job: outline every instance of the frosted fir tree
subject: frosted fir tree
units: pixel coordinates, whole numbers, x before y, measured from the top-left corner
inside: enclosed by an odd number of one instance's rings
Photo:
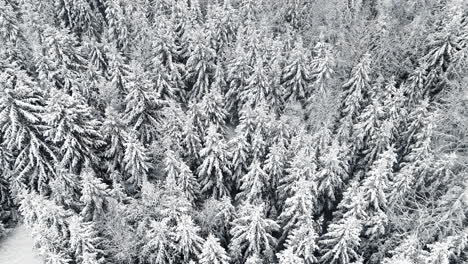
[[[156,221],[152,220],[150,224],[149,228],[145,234],[143,245],[141,249],[141,253],[139,256],[140,261],[146,261],[150,263],[159,264],[166,264],[173,263],[175,256],[174,251],[173,253],[174,244],[172,240],[173,232],[169,227],[165,221]]]
[[[254,159],[249,167],[248,172],[241,179],[240,192],[237,197],[240,201],[254,204],[261,200],[265,196],[266,190],[266,186],[268,182],[269,176],[263,169],[260,162],[256,159]]]
[[[370,64],[371,62],[369,54],[365,54],[357,65],[353,68],[350,79],[343,85],[342,103],[340,111],[341,123],[340,127],[338,130],[340,137],[347,140],[350,136],[352,132],[352,127],[362,108],[365,94],[368,92],[370,79],[369,75],[370,73]]]
[[[217,132],[217,128],[214,126],[210,126],[205,137],[205,146],[200,151],[200,158],[202,159],[202,163],[198,168],[198,174],[200,181],[201,190],[202,192],[211,194],[216,197],[221,197],[229,193],[229,177],[231,176],[231,172],[229,168],[227,145],[222,135]]]
[[[28,186],[43,191],[47,188],[47,184],[54,174],[54,164],[57,160],[55,153],[49,144],[45,142],[42,136],[44,125],[42,121],[45,110],[44,105],[45,101],[41,92],[30,87],[31,81],[19,68],[15,73],[19,76],[18,77],[10,76],[6,73],[1,75],[0,82],[4,88],[1,90],[0,109],[0,129],[2,133],[1,141],[5,148],[12,153],[14,160],[12,169],[15,176],[12,180],[13,188],[17,189]]]
[[[294,228],[308,222],[312,221],[315,210],[317,199],[317,192],[315,183],[313,181],[302,178],[295,182],[293,184],[291,191],[293,195],[287,198],[284,203],[283,210],[279,217],[279,222],[281,223],[283,232],[283,237],[287,237],[287,234]]]
[[[286,175],[279,180],[278,195],[283,202],[289,197],[293,196],[295,192],[293,191],[296,187],[296,182],[303,180],[316,180],[317,175],[316,168],[316,162],[314,158],[306,153],[305,149],[300,149],[293,158],[290,164],[289,168],[286,169]]]
[[[319,184],[318,187],[318,192],[325,197],[331,201],[335,200],[337,191],[343,187],[343,181],[348,178],[348,174],[349,166],[347,161],[343,160],[343,156],[340,155],[343,153],[343,147],[341,147],[337,141],[334,141],[329,148],[327,153],[321,160],[323,167],[318,173]]]
[[[69,220],[70,240],[70,247],[74,254],[75,258],[83,263],[97,263],[97,255],[102,256],[104,252],[101,248],[103,240],[99,235],[94,224],[91,222],[84,222],[78,216],[74,216]],[[90,259],[94,259],[95,262],[91,262]]]
[[[289,234],[285,243],[286,249],[290,250],[297,256],[301,257],[305,261],[303,262],[309,264],[313,263],[317,263],[316,253],[320,247],[317,244],[318,236],[315,230],[314,224],[311,220],[303,223],[299,226],[293,229]]]
[[[240,208],[239,217],[231,223],[233,226],[230,232],[232,236],[232,239],[229,247],[232,254],[239,256],[239,259],[246,259],[250,256],[257,255],[261,255],[273,249],[276,245],[276,240],[271,233],[276,231],[281,227],[273,220],[266,218],[264,214],[264,205],[262,204],[257,205],[245,204]]]
[[[298,40],[295,44],[295,46],[291,53],[290,57],[283,71],[282,79],[282,83],[286,91],[285,100],[292,100],[307,99],[311,93],[310,90],[310,86],[311,76],[309,66],[310,68],[310,61],[308,57],[307,58],[307,53],[303,46],[302,40]]]
[[[182,155],[189,160],[191,164],[195,163],[198,159],[200,151],[202,147],[201,142],[201,138],[196,126],[194,126],[194,122],[193,117],[188,117],[185,121],[182,128],[182,140],[181,145],[184,151]]]
[[[217,238],[212,234],[210,234],[203,245],[202,251],[200,255],[199,256],[199,263],[202,264],[228,264],[230,263],[230,259],[225,250],[220,244],[219,239]]]
[[[219,129],[224,130],[225,125],[226,121],[225,121],[228,114],[224,107],[224,99],[218,87],[212,87],[212,89],[204,96],[199,104],[199,108],[203,115],[204,127],[208,127],[211,125],[216,125]]]
[[[217,53],[221,55],[224,49],[234,41],[236,28],[235,21],[235,15],[234,11],[228,2],[223,6],[213,5],[208,8],[207,15],[208,39],[210,45]]]
[[[229,236],[229,232],[231,225],[232,220],[236,217],[236,209],[232,203],[230,196],[224,196],[219,199],[211,198],[207,199],[203,205],[203,209],[202,209],[197,217],[197,222],[199,222],[202,229],[202,234],[212,234],[221,239],[224,244]]]
[[[247,84],[244,90],[239,94],[243,104],[246,104],[252,107],[256,107],[265,100],[268,96],[270,92],[270,85],[268,77],[262,61],[257,62],[253,68],[253,72],[247,81]]]
[[[358,249],[361,240],[360,235],[362,228],[361,222],[355,218],[351,217],[351,218],[342,219],[337,223],[329,224],[328,232],[321,237],[319,242],[321,246],[322,255],[320,259],[320,263],[343,264],[348,264],[359,258]]]
[[[195,224],[190,216],[182,216],[176,227],[174,234],[175,236],[175,242],[177,251],[182,255],[182,259],[187,263],[191,258],[192,260],[195,256],[199,257],[202,252],[202,248],[205,241],[202,237],[198,235],[200,228]]]
[[[151,86],[152,86],[151,82],[145,77],[146,75],[141,65],[135,62],[133,62],[131,70],[132,70],[131,75],[127,78],[129,79],[128,86],[128,93],[126,96],[124,101],[125,109],[122,117],[126,125],[130,127],[133,130],[137,132],[140,139],[144,144],[150,144],[157,136],[157,128],[159,125],[159,121],[160,117],[158,112],[163,104],[154,91]]]
[[[191,203],[184,196],[183,190],[177,183],[176,179],[172,177],[166,177],[162,194],[161,199],[161,203],[159,207],[160,214],[170,227],[178,224],[181,220],[183,216],[189,214],[192,208]]]
[[[101,127],[101,131],[103,139],[106,143],[104,152],[104,156],[107,160],[107,171],[110,172],[117,171],[121,171],[125,150],[125,145],[128,135],[124,124],[120,118],[119,113],[115,109],[111,107],[107,107],[105,113],[105,117]]]
[[[386,210],[387,204],[386,193],[389,187],[389,181],[393,176],[393,167],[396,162],[396,156],[395,149],[391,146],[389,146],[386,151],[381,154],[378,160],[375,161],[370,170],[367,176],[363,181],[362,186],[364,194],[364,198],[371,208],[376,211],[382,210]]]
[[[249,65],[247,56],[242,45],[238,44],[236,48],[236,56],[228,61],[226,68],[227,82],[228,86],[228,90],[225,97],[226,99],[226,109],[229,110],[229,113],[238,112],[242,105],[242,100],[241,93],[244,91],[248,84],[248,81],[252,71],[252,67]]]
[[[360,149],[365,147],[369,145],[369,143],[365,144],[365,142],[376,136],[382,123],[382,119],[385,113],[382,105],[380,101],[375,97],[370,104],[364,109],[357,119],[357,123],[354,125],[354,129],[356,137],[355,148]]]
[[[108,22],[107,33],[111,41],[115,42],[118,49],[123,52],[127,51],[129,47],[130,36],[129,35],[128,20],[124,13],[125,12],[123,6],[124,6],[121,0],[111,0],[105,2],[106,6],[105,11],[105,17]]]
[[[86,221],[99,219],[106,209],[107,205],[108,194],[109,190],[107,185],[101,181],[101,179],[97,178],[94,172],[91,168],[84,168],[81,174],[81,191],[82,195],[80,199],[84,206],[81,212],[81,214]]]
[[[181,189],[185,196],[190,202],[194,203],[198,196],[200,191],[198,182],[197,181],[189,167],[178,155],[171,151],[167,151],[165,160],[164,158],[165,169],[168,178],[173,178]]]
[[[272,198],[276,200],[276,190],[279,184],[280,180],[284,177],[288,159],[287,155],[287,151],[285,147],[282,143],[278,143],[271,146],[265,160],[264,166],[264,170],[269,176],[270,180],[268,186],[270,189],[269,191],[272,196]]]
[[[151,78],[153,81],[155,90],[156,90],[157,97],[163,100],[173,99],[180,98],[181,102],[184,98],[185,99],[181,89],[178,87],[177,83],[173,81],[170,73],[167,69],[162,63],[159,59],[155,58],[152,62],[152,74]]]
[[[82,166],[90,166],[98,163],[98,158],[94,151],[104,145],[99,131],[101,123],[93,117],[93,110],[78,98],[71,97],[59,91],[53,90],[53,94],[47,103],[44,119],[49,127],[45,132],[46,137],[52,142],[60,146],[59,150],[60,166],[74,173],[80,173]]]
[[[143,182],[147,181],[148,177],[148,173],[152,167],[149,154],[147,149],[143,145],[136,137],[134,134],[130,134],[125,144],[125,153],[123,158],[124,170],[129,176],[126,181],[133,184],[134,188],[138,188],[142,186]]]
[[[368,216],[366,210],[368,205],[365,199],[364,195],[363,188],[360,188],[360,182],[357,180],[353,180],[346,189],[343,194],[343,198],[338,205],[338,208],[343,215],[344,218],[353,217],[359,220],[365,220]]]
[[[191,84],[190,98],[196,101],[200,100],[203,96],[209,92],[214,72],[216,66],[214,61],[216,55],[214,50],[209,47],[206,43],[206,41],[202,36],[204,33],[202,29],[199,28],[194,31],[194,45],[191,53],[188,59],[186,67],[187,71],[187,81]]]
[[[228,144],[230,155],[230,167],[232,171],[232,177],[235,184],[236,188],[240,188],[242,176],[246,174],[248,167],[247,165],[250,158],[250,145],[245,136],[241,135],[238,135],[229,140]]]
[[[106,55],[109,61],[107,70],[108,74],[109,84],[100,92],[106,93],[109,98],[106,99],[115,103],[121,104],[129,90],[130,86],[128,78],[131,74],[130,66],[126,62],[125,58],[121,52],[115,47],[111,46],[108,51]]]
[[[333,77],[335,73],[334,69],[336,66],[335,58],[333,52],[333,47],[329,43],[325,42],[323,35],[320,35],[320,39],[315,45],[313,50],[315,55],[311,62],[311,75],[313,82],[314,89],[320,94],[328,93],[329,86]]]
[[[288,248],[276,254],[279,260],[279,264],[303,264],[305,263],[303,259],[295,254],[292,248]]]

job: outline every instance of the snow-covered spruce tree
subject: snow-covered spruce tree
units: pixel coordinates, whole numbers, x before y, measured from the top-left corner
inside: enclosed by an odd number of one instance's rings
[[[120,0],[109,0],[105,2],[105,16],[108,24],[107,29],[107,33],[109,36],[111,41],[115,43],[117,47],[120,51],[125,53],[128,51],[130,38],[129,33],[128,20],[124,13],[124,3]]]
[[[182,154],[184,158],[186,158],[189,162],[190,167],[197,161],[199,157],[199,153],[202,147],[201,144],[201,137],[197,130],[197,128],[194,124],[193,117],[188,117],[185,121],[182,130],[182,138],[181,145],[183,150],[184,150]]]
[[[127,126],[128,126],[133,130],[138,132],[139,139],[145,144],[150,144],[157,136],[157,128],[159,125],[159,116],[158,112],[163,104],[156,93],[152,88],[152,83],[145,77],[147,76],[141,65],[134,61],[131,68],[131,75],[129,76],[128,91],[124,101],[125,109],[122,117]]]
[[[68,252],[69,246],[69,239],[68,218],[73,215],[73,213],[56,204],[55,202],[47,199],[43,196],[33,191],[29,192],[24,191],[19,195],[20,205],[19,210],[24,217],[25,224],[31,228],[31,232],[34,242],[34,246],[40,255],[46,258],[54,254],[58,254],[62,257],[59,259],[71,259],[72,252]]]
[[[247,85],[242,92],[241,90],[240,97],[242,101],[242,104],[246,104],[252,107],[255,107],[261,103],[265,101],[269,94],[270,83],[269,82],[268,76],[265,69],[262,61],[258,61],[253,68],[253,72],[247,81]]]
[[[124,172],[128,173],[127,182],[131,183],[136,190],[141,187],[144,182],[148,180],[148,172],[152,167],[148,150],[144,146],[137,138],[134,134],[130,134],[127,139],[125,145],[125,153],[123,158]]]
[[[104,144],[98,129],[102,123],[93,116],[94,111],[79,98],[75,98],[56,90],[51,90],[52,94],[46,105],[46,111],[44,119],[48,127],[44,134],[50,141],[59,146],[58,155],[61,167],[67,169],[71,172],[79,174],[82,168],[88,166],[92,166],[98,163],[98,158],[95,151]]]
[[[108,186],[100,179],[96,176],[94,171],[90,168],[83,168],[81,175],[81,191],[82,195],[80,199],[84,206],[81,213],[85,221],[98,220],[104,213],[106,209],[108,201],[107,201],[109,194]]]
[[[210,45],[218,54],[222,56],[225,50],[233,41],[235,36],[236,26],[235,22],[236,17],[235,16],[234,9],[230,5],[227,0],[225,6],[213,5],[208,8],[207,17],[208,37],[208,41]]]
[[[239,133],[238,135],[229,140],[228,144],[230,155],[229,153],[230,159],[230,167],[232,171],[232,179],[234,182],[236,189],[240,188],[241,184],[241,178],[245,175],[247,171],[250,158],[250,145],[246,137]]]
[[[88,263],[92,264],[96,263],[102,263],[104,260],[103,256],[104,252],[101,248],[102,247],[103,239],[99,235],[96,227],[93,222],[84,222],[81,218],[77,216],[72,216],[69,221],[70,239],[70,248],[74,255],[77,261],[81,263]]]
[[[364,194],[364,198],[368,204],[370,209],[374,211],[385,210],[387,206],[386,192],[387,192],[389,186],[389,180],[393,178],[393,167],[396,162],[396,155],[395,150],[392,146],[388,146],[386,151],[382,153],[372,166],[362,184]]]
[[[168,226],[167,221],[158,221],[152,220],[150,224],[149,229],[145,232],[144,237],[143,246],[139,255],[139,259],[143,262],[147,262],[153,264],[166,264],[173,263],[176,255],[174,251],[175,246],[172,238],[173,234],[173,230]]]
[[[107,172],[111,173],[115,171],[120,171],[122,167],[125,150],[125,146],[128,135],[127,131],[124,124],[120,118],[119,113],[112,107],[110,106],[106,108],[105,115],[101,128],[101,134],[105,143],[105,149],[103,154],[107,161]]]
[[[235,197],[240,201],[254,204],[262,200],[266,193],[266,188],[269,180],[269,176],[263,169],[258,159],[254,159],[249,167],[248,171],[241,179],[240,193]]]
[[[343,181],[348,178],[348,173],[349,167],[348,162],[344,160],[343,153],[347,151],[335,140],[329,148],[326,155],[322,157],[320,161],[323,167],[318,173],[318,177],[319,181],[318,190],[319,194],[325,199],[326,203],[328,203],[323,206],[330,206],[336,198],[336,194],[343,186]]]
[[[231,223],[236,216],[236,209],[232,203],[230,196],[224,196],[220,199],[210,198],[206,200],[201,211],[197,217],[197,222],[199,222],[202,229],[202,234],[212,234],[221,239],[221,243],[226,243],[229,237],[229,231],[231,227]]]
[[[208,93],[204,95],[199,105],[199,109],[203,113],[204,125],[205,129],[211,125],[215,125],[222,131],[224,130],[226,117],[227,117],[227,113],[224,107],[224,99],[218,87],[212,87]]]
[[[11,178],[11,186],[13,193],[18,192],[20,188],[26,187],[43,191],[47,188],[47,184],[54,176],[54,163],[57,159],[49,143],[45,141],[42,136],[44,127],[43,118],[45,110],[45,101],[42,93],[38,90],[31,88],[30,85],[34,84],[26,75],[26,73],[18,69],[16,72],[16,76],[6,72],[1,75],[0,81],[2,88],[0,91],[1,95],[0,104],[0,129],[2,133],[0,139],[7,151],[10,151],[14,159],[14,163],[12,163],[12,171],[15,178]]]
[[[186,215],[182,216],[176,227],[174,235],[175,235],[175,242],[177,251],[182,255],[182,259],[186,264],[190,259],[194,259],[195,256],[199,257],[202,252],[202,247],[205,242],[203,238],[198,235],[200,228],[195,224],[190,216]]]
[[[284,177],[285,173],[285,169],[287,166],[287,162],[288,158],[287,155],[287,151],[284,145],[280,142],[281,143],[274,144],[270,147],[269,152],[266,157],[264,164],[264,170],[269,176],[268,192],[270,193],[270,197],[273,201],[277,201],[277,193],[276,191],[279,185],[280,180]]]
[[[210,234],[203,245],[202,251],[200,255],[199,256],[199,263],[202,264],[226,264],[230,263],[230,259],[225,250],[220,244],[219,239],[218,239],[212,234]]]
[[[69,28],[79,35],[85,35],[89,37],[97,37],[99,33],[101,26],[100,24],[102,20],[101,21],[100,13],[96,10],[93,9],[95,8],[90,2],[83,0],[73,1],[65,0],[54,4],[56,15],[59,19],[61,25],[65,27]]]
[[[171,73],[168,70],[162,63],[159,59],[155,58],[152,62],[152,78],[156,92],[158,98],[165,100],[169,99],[173,99],[180,98],[180,100],[186,99],[177,83],[173,81]]]
[[[323,35],[320,35],[321,39],[316,43],[313,50],[315,55],[311,62],[311,75],[313,82],[314,90],[321,94],[328,92],[329,87],[331,80],[334,76],[335,72],[334,69],[336,66],[335,58],[333,52],[333,47],[323,39]]]
[[[233,237],[229,246],[232,255],[242,262],[252,256],[257,255],[263,255],[269,258],[273,256],[266,256],[276,245],[276,240],[271,234],[279,229],[279,225],[274,220],[266,218],[264,212],[264,204],[254,205],[246,203],[240,208],[239,217],[231,223],[233,226],[230,232]]]
[[[353,217],[345,218],[336,223],[331,224],[328,229],[328,232],[321,237],[319,242],[322,254],[320,260],[321,263],[342,264],[350,264],[354,260],[358,259],[359,255],[357,251],[361,240],[360,235],[362,228],[361,222]]]
[[[288,248],[276,254],[279,260],[279,264],[303,264],[304,262],[304,260],[300,257],[295,254],[292,248]]]
[[[317,244],[318,236],[315,230],[314,223],[311,221],[307,221],[292,230],[289,235],[285,243],[286,249],[290,250],[296,255],[302,258],[306,264],[317,263],[316,251],[320,248]]]
[[[208,46],[203,36],[204,32],[200,27],[193,32],[194,35],[192,51],[188,59],[186,67],[187,71],[187,81],[190,85],[191,88],[190,93],[190,99],[197,101],[201,99],[203,96],[209,92],[215,68],[215,51]]]
[[[131,75],[131,70],[125,58],[119,50],[115,46],[110,46],[106,56],[109,60],[107,72],[109,82],[107,86],[101,89],[100,93],[101,93],[103,97],[107,95],[110,98],[105,98],[106,100],[116,104],[120,106],[129,90],[129,86],[130,86],[128,77]]]
[[[303,178],[294,182],[291,191],[293,194],[285,200],[284,204],[283,209],[279,217],[279,222],[281,223],[283,232],[283,238],[287,237],[288,233],[293,229],[311,221],[312,221],[313,216],[316,209],[317,196],[317,192],[315,182]]]
[[[175,179],[177,184],[181,189],[188,201],[194,203],[199,195],[200,191],[199,185],[195,177],[189,167],[178,155],[171,151],[166,151],[166,157],[164,161],[165,165],[165,169],[167,176]]]
[[[365,96],[368,92],[370,79],[369,75],[370,73],[370,64],[371,62],[369,53],[362,56],[360,61],[352,70],[350,78],[343,86],[342,101],[340,111],[340,122],[338,130],[341,139],[348,140],[352,133],[352,127],[363,106]]]
[[[310,90],[311,86],[310,87],[311,76],[309,66],[310,68],[310,61],[308,57],[308,52],[304,49],[302,40],[297,40],[294,48],[291,52],[290,57],[283,71],[282,79],[282,83],[286,91],[285,100],[295,100],[306,99],[310,96],[311,92]]]
[[[217,132],[217,127],[212,125],[208,129],[207,133],[204,139],[205,145],[200,151],[200,156],[202,163],[198,168],[198,174],[200,182],[201,192],[211,194],[216,197],[221,197],[229,193],[229,179],[231,175],[231,172],[229,168],[227,145],[222,135]]]
[[[250,75],[251,75],[252,69],[249,64],[247,56],[242,45],[238,44],[236,47],[235,52],[236,56],[230,59],[227,64],[226,69],[228,88],[229,88],[225,96],[226,100],[226,109],[232,114],[236,113],[241,110],[242,104],[242,100],[241,93],[246,89]]]

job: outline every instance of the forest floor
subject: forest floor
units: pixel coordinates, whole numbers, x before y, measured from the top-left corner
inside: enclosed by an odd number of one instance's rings
[[[43,263],[40,259],[35,253],[33,249],[33,240],[28,229],[23,225],[19,225],[8,234],[7,237],[0,240],[0,264],[41,264]]]

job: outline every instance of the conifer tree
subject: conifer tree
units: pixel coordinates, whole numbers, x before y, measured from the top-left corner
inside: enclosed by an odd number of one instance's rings
[[[82,186],[80,201],[83,203],[84,207],[81,212],[81,214],[85,221],[93,220],[97,220],[104,214],[104,210],[106,210],[107,205],[108,193],[109,191],[107,185],[101,181],[101,179],[97,178],[94,172],[91,168],[85,168],[81,174],[81,188]]]
[[[321,160],[323,167],[318,173],[319,184],[318,187],[318,192],[325,197],[330,201],[334,201],[336,198],[335,196],[338,190],[340,190],[343,186],[343,182],[348,176],[348,162],[341,160],[344,159],[340,156],[340,152],[343,152],[343,148],[339,146],[338,142],[334,141],[330,147],[329,146],[328,152]]]
[[[348,264],[359,258],[357,250],[361,240],[359,236],[362,229],[360,221],[352,217],[350,218],[342,219],[337,223],[331,224],[328,231],[320,240],[322,255],[319,262],[326,263],[331,263]]]
[[[227,75],[227,81],[229,88],[226,94],[226,109],[231,113],[234,111],[239,111],[242,105],[242,99],[241,95],[248,85],[248,81],[252,71],[252,69],[248,63],[248,59],[243,47],[239,43],[236,48],[236,56],[228,62],[226,71]]]
[[[331,87],[328,87],[333,76],[335,74],[334,69],[336,65],[332,46],[323,39],[323,35],[321,35],[321,39],[317,42],[314,48],[315,57],[313,59],[311,63],[311,74],[313,81],[314,88],[320,93],[323,94]]]
[[[202,29],[198,29],[193,33],[198,35],[196,35],[194,41],[194,46],[190,55],[187,62],[187,80],[192,86],[190,93],[190,98],[194,100],[200,100],[203,96],[209,92],[210,86],[213,76],[215,68],[215,51],[207,46],[205,39],[201,36],[203,33]]]
[[[100,238],[93,223],[88,222],[86,223],[81,220],[78,216],[74,216],[69,220],[70,240],[70,246],[74,254],[75,258],[83,263],[98,263],[98,255],[101,256],[104,252],[100,248],[102,244],[102,238]],[[103,259],[99,259],[99,261],[103,262]],[[94,260],[96,262],[91,262]]]
[[[293,187],[291,189],[293,195],[287,198],[284,204],[282,212],[279,217],[279,220],[282,225],[283,232],[283,236],[286,237],[290,230],[297,226],[299,226],[312,220],[313,215],[315,210],[316,199],[316,187],[314,182],[310,180],[303,179],[299,179],[299,181],[293,183]]]
[[[33,89],[29,86],[32,82],[26,78],[25,73],[18,69],[17,73],[19,77],[13,76],[8,76],[5,81],[2,77],[2,86],[0,104],[0,127],[2,134],[0,139],[7,150],[11,152],[14,158],[14,161],[12,169],[15,176],[12,188],[18,189],[26,186],[43,191],[47,188],[48,181],[54,177],[54,167],[53,163],[58,160],[50,145],[43,139],[42,135],[44,126],[42,121],[45,110],[43,94],[40,91]]]
[[[298,256],[294,253],[292,248],[288,248],[277,254],[279,261],[280,264],[302,264],[304,263],[303,259]]]
[[[251,164],[249,168],[247,173],[241,179],[240,193],[239,193],[237,198],[245,202],[254,204],[255,202],[260,201],[266,192],[266,186],[269,178],[261,166],[261,163],[256,159],[254,159]]]
[[[105,11],[105,15],[108,25],[108,34],[111,40],[115,42],[118,49],[123,52],[126,52],[129,47],[129,33],[128,22],[124,12],[123,4],[121,0],[110,0],[105,2],[106,6]]]
[[[307,57],[307,53],[303,46],[302,40],[298,40],[295,45],[288,62],[283,70],[282,83],[285,88],[286,92],[285,99],[290,100],[307,99],[311,93],[310,90],[310,84],[311,76],[309,68],[310,61]]]
[[[230,259],[223,247],[220,245],[219,240],[214,235],[210,234],[203,245],[203,248],[199,258],[199,263],[202,264],[228,264],[230,261]]]
[[[318,236],[316,232],[312,221],[306,221],[290,232],[286,241],[286,248],[292,251],[296,255],[304,259],[304,262],[308,264],[313,263],[317,263],[316,252],[319,248],[317,244]]]
[[[200,156],[202,160],[202,164],[198,168],[198,174],[200,181],[201,191],[205,193],[209,193],[216,197],[221,197],[229,193],[229,189],[228,180],[231,175],[231,172],[229,168],[227,145],[222,135],[218,134],[216,126],[210,126],[208,129],[207,134],[204,140],[206,145],[200,150]]]
[[[175,239],[177,247],[177,251],[182,254],[184,262],[188,262],[188,260],[194,256],[199,256],[202,250],[202,247],[204,243],[204,239],[199,236],[198,233],[200,229],[193,221],[190,216],[182,216],[180,221],[177,226],[175,232]]]
[[[108,172],[119,171],[121,170],[125,151],[125,144],[128,137],[128,134],[118,112],[112,107],[106,108],[105,117],[102,124],[101,130],[103,139],[106,143],[105,148],[103,155],[107,160],[107,168]]]
[[[77,99],[64,94],[59,91],[53,90],[54,94],[49,101],[46,107],[46,114],[44,119],[49,127],[44,133],[50,141],[60,146],[59,151],[60,165],[65,168],[74,173],[80,173],[82,166],[90,166],[98,162],[98,158],[95,153],[95,150],[104,144],[99,133],[100,122],[93,117],[91,108],[84,103]]]
[[[268,96],[270,92],[270,86],[267,74],[264,67],[263,62],[259,61],[261,62],[257,62],[253,68],[253,72],[249,79],[247,80],[247,84],[244,90],[240,93],[240,97],[242,100],[243,104],[247,104],[250,106],[255,107],[264,101]]]
[[[134,188],[141,187],[144,182],[148,179],[148,173],[152,166],[149,160],[149,154],[147,150],[139,140],[133,135],[129,135],[129,136],[125,145],[125,153],[123,159],[124,169],[129,175],[128,182],[133,184]]]
[[[247,164],[250,157],[249,153],[250,149],[250,145],[248,142],[246,137],[242,135],[238,135],[231,139],[228,143],[230,151],[230,165],[232,172],[232,177],[235,184],[236,188],[240,188],[242,176],[246,174],[248,168]]]
[[[246,259],[250,256],[257,255],[262,255],[272,249],[276,244],[276,240],[271,233],[279,229],[279,225],[273,220],[266,218],[264,214],[264,204],[256,205],[246,204],[241,207],[239,214],[239,218],[233,221],[233,226],[230,232],[232,236],[230,247],[231,252]]]
[[[157,95],[151,87],[151,84],[149,80],[145,79],[145,73],[140,65],[135,62],[132,66],[131,76],[129,76],[129,82],[128,93],[125,98],[124,102],[125,106],[125,110],[122,117],[126,124],[128,126],[135,131],[137,131],[139,139],[145,144],[151,143],[157,136],[157,131],[156,129],[159,125],[159,121],[160,117],[158,113],[162,105],[162,104]]]
[[[199,110],[203,113],[204,125],[205,129],[211,125],[216,125],[219,129],[224,130],[225,124],[225,120],[227,116],[227,112],[224,108],[224,99],[220,92],[218,87],[213,87],[208,93],[204,95],[199,105]]]
[[[147,261],[150,263],[166,264],[174,262],[173,242],[171,241],[171,237],[173,233],[165,221],[155,221],[153,220],[150,224],[149,228],[146,233],[145,236],[144,244],[141,250],[141,254],[139,256],[140,261]]]
[[[341,107],[340,112],[341,124],[339,130],[338,130],[340,137],[347,140],[351,134],[353,125],[356,118],[359,114],[363,105],[364,97],[368,92],[370,79],[369,75],[370,73],[370,54],[365,54],[357,65],[353,68],[350,79],[343,85],[343,90]]]

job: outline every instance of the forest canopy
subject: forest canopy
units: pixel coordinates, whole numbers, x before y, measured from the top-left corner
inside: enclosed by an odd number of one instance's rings
[[[30,228],[37,252],[47,264],[270,264],[314,264],[459,264],[468,262],[468,3],[463,0],[223,0],[0,0],[0,238],[21,221]]]

